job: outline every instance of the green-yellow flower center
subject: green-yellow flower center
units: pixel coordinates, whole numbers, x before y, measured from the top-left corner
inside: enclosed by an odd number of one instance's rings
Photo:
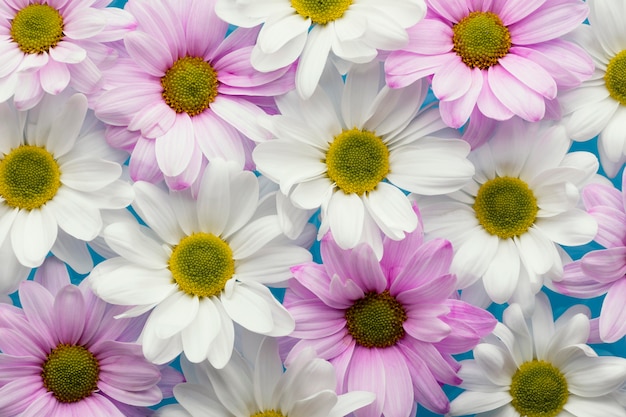
[[[533,417],[555,417],[561,412],[569,396],[567,380],[558,368],[547,362],[540,360],[532,360],[521,365],[512,378],[510,393],[512,397],[512,405],[520,416]]]
[[[39,4],[35,3],[29,5],[18,11],[11,22],[10,34],[13,41],[17,43],[19,48],[25,53],[31,54],[47,52],[58,44],[64,36],[63,31],[64,25],[62,16],[56,9],[46,4]]]
[[[261,411],[254,414],[250,417],[286,417],[279,411],[277,411],[273,409],[268,409],[270,410]]]
[[[473,207],[478,221],[487,232],[502,239],[510,238],[524,234],[534,223],[538,210],[536,197],[526,183],[518,178],[508,177],[497,177],[486,182],[479,189]]]
[[[210,64],[199,57],[191,57],[187,56],[179,59],[169,68],[161,79],[161,83],[163,88],[162,96],[165,102],[174,110],[178,113],[185,112],[191,116],[198,115],[208,108],[215,99],[218,93],[218,80],[217,73]]]
[[[90,396],[94,391],[98,389],[97,385],[99,378],[100,369],[98,361],[92,353],[84,347],[64,344],[60,344],[49,353],[42,367],[42,376],[44,387],[55,396],[58,401],[64,403],[71,403],[79,401]]]
[[[201,297],[209,297],[219,295],[224,288],[226,283],[233,275],[235,271],[235,264],[230,246],[220,238],[212,234],[204,233],[195,233],[183,238],[174,248],[169,260],[169,268],[175,281],[181,290],[191,295]]]
[[[291,4],[298,14],[305,18],[310,18],[313,23],[319,24],[323,25],[334,20],[341,18],[347,9],[349,8],[353,1],[351,0],[291,0]]]
[[[499,17],[495,14],[491,12],[485,12],[475,11],[466,16],[453,26],[453,50],[469,68],[476,68],[485,69],[497,64],[499,59],[507,55],[512,45],[509,30],[503,24]]]
[[[344,131],[335,137],[326,154],[327,176],[346,194],[355,193],[359,195],[373,190],[386,176],[389,172],[389,150],[379,137],[372,132],[355,128]]]
[[[10,207],[29,210],[41,207],[55,196],[61,184],[60,178],[61,172],[58,164],[52,155],[45,148],[28,145],[23,145],[12,150],[0,160],[0,195]]]
[[[623,105],[626,105],[626,50],[623,50],[610,60],[604,78],[606,87],[609,92],[611,97]]]
[[[394,345],[406,335],[403,325],[407,318],[406,309],[386,290],[381,293],[371,292],[366,293],[364,297],[355,301],[353,305],[346,310],[345,315],[348,333],[352,336],[357,344],[369,348],[386,348]]]

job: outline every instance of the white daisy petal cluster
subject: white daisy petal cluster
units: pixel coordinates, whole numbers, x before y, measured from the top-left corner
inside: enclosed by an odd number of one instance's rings
[[[626,382],[626,358],[599,355],[586,343],[590,333],[589,309],[580,305],[572,307],[566,311],[555,321],[548,298],[543,293],[537,296],[536,307],[532,316],[525,318],[519,305],[513,303],[503,313],[503,323],[497,325],[492,335],[474,349],[474,359],[462,361],[459,375],[463,380],[460,386],[466,390],[451,402],[449,416],[461,416],[474,414],[478,417],[538,416],[547,417],[559,417],[626,416],[626,409],[616,400],[617,390]]]
[[[361,64],[372,61],[378,54],[379,50],[391,51],[405,46],[409,39],[406,30],[423,18],[426,12],[426,6],[424,0],[338,0],[328,1],[306,0],[266,0],[262,2],[255,0],[217,0],[216,13],[227,22],[242,27],[254,27],[262,24],[251,58],[252,65],[259,71],[269,72],[290,65],[299,58],[299,63],[296,75],[296,89],[302,98],[308,98],[313,95],[327,61],[333,60],[344,73],[350,63]]]
[[[224,367],[232,355],[234,339],[234,322],[255,333],[274,336],[288,335],[294,328],[294,321],[265,285],[282,285],[290,276],[289,267],[311,259],[311,253],[283,235],[278,216],[268,208],[267,199],[259,200],[259,181],[252,172],[242,171],[233,163],[217,160],[209,164],[202,179],[197,200],[192,198],[190,192],[167,192],[150,183],[138,182],[133,185],[137,196],[132,206],[150,228],[125,222],[112,224],[104,230],[104,237],[108,245],[120,255],[97,265],[89,276],[96,294],[111,304],[135,306],[124,315],[135,316],[151,311],[140,338],[145,356],[154,363],[167,363],[183,352],[194,363],[207,359],[217,368]]]

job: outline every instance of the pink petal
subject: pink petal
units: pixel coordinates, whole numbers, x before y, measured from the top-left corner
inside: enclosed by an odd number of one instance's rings
[[[527,86],[548,99],[552,99],[556,97],[557,89],[556,83],[550,74],[544,68],[532,61],[523,57],[510,52],[509,54],[499,60],[499,64],[503,66],[509,73]]]
[[[482,70],[475,68],[471,70],[471,82],[469,90],[465,94],[458,98],[450,101],[446,100],[441,100],[439,106],[443,121],[450,127],[459,128],[466,123],[476,106],[478,98],[482,91],[484,82]]]
[[[483,83],[482,88],[477,99],[477,107],[483,115],[489,118],[501,121],[510,119],[514,115],[495,95],[488,82],[488,71],[483,71]]]
[[[572,297],[587,298],[593,298],[605,294],[611,287],[614,283],[600,283],[586,275],[582,270],[580,261],[575,261],[564,266],[564,273],[562,279],[557,282],[552,282],[552,285],[561,293]]]
[[[617,341],[623,337],[626,333],[626,303],[624,302],[626,295],[626,279],[620,279],[613,284],[604,299],[600,315],[599,325],[600,337],[606,343],[612,343]]]
[[[432,19],[424,19],[416,25],[408,29],[409,39],[409,43],[401,50],[422,55],[437,55],[444,54],[451,51],[453,47],[452,39],[453,37],[453,32],[450,26],[438,20]]]
[[[593,251],[586,253],[580,261],[582,270],[586,275],[600,283],[610,283],[619,280],[625,276],[626,272],[626,247],[617,247],[606,249]]]
[[[468,15],[469,13],[466,0],[428,0],[428,5],[431,10],[437,13],[444,18],[453,23],[457,23],[464,17]]]
[[[73,345],[77,343],[83,333],[85,322],[85,303],[81,292],[77,287],[69,285],[65,287],[57,294],[54,304],[54,319],[55,329],[58,340],[64,343]]]
[[[515,114],[528,121],[535,122],[541,120],[545,113],[545,103],[543,97],[529,88],[500,65],[496,65],[488,68],[488,82],[495,96],[511,111]]]
[[[153,183],[157,183],[163,179],[163,175],[156,161],[155,144],[155,140],[139,137],[130,157],[129,166],[130,175],[133,181],[145,181]]]
[[[527,45],[539,43],[558,38],[570,32],[583,22],[587,16],[589,11],[588,6],[584,3],[578,1],[568,0],[555,0],[545,3],[545,7],[541,7],[525,19],[508,26],[511,36],[511,40],[513,44],[522,45]]]
[[[594,239],[598,243],[607,248],[614,247],[624,246],[626,242],[626,227],[624,226],[626,221],[626,215],[623,211],[614,209],[607,206],[597,206],[587,211],[598,223],[598,232]]]
[[[159,100],[154,102],[149,106],[140,110],[133,115],[128,125],[128,130],[140,130],[145,137],[150,138],[154,138],[165,135],[167,131],[171,129],[175,122],[176,118],[176,112],[163,101]]]
[[[373,392],[376,396],[376,401],[372,404],[362,408],[354,412],[356,417],[380,417],[385,402],[386,384],[384,365],[379,349],[370,349],[357,346],[354,351],[347,377],[347,387],[348,391],[355,391],[359,390]]]
[[[173,63],[170,53],[157,41],[146,33],[137,31],[128,34],[124,39],[125,46],[131,58],[149,74],[156,77],[162,77]]]
[[[471,87],[473,79],[472,70],[462,62],[460,57],[456,56],[443,65],[434,75],[432,81],[432,88],[435,95],[441,100],[445,101],[454,100],[464,95]]]
[[[384,364],[386,387],[385,398],[383,408],[383,412],[385,416],[408,416],[412,409],[415,402],[413,392],[411,381],[411,376],[407,364],[407,360],[403,355],[401,350],[395,347],[392,347],[387,349],[381,350],[381,358]]]
[[[455,53],[447,53],[440,55],[423,55],[401,51],[395,51],[390,54],[385,63],[386,83],[392,88],[402,88],[420,79],[435,73],[447,62],[457,56]]]
[[[501,4],[501,7],[497,14],[500,18],[505,26],[508,26],[524,18],[546,3],[546,0],[509,0]]]

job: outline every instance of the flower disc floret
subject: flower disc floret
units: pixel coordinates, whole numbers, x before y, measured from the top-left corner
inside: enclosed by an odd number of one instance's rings
[[[25,53],[31,54],[47,52],[58,44],[64,36],[63,32],[64,24],[63,19],[58,10],[46,4],[30,4],[17,12],[11,23],[10,33],[13,41],[17,43],[19,48]]]
[[[478,191],[473,207],[479,222],[487,232],[502,239],[506,239],[521,235],[527,231],[535,221],[538,212],[537,199],[526,183],[518,178],[508,177],[497,177],[484,183]]]
[[[97,384],[99,379],[100,369],[98,361],[95,357],[89,350],[82,346],[61,344],[51,351],[43,365],[42,370],[42,377],[45,388],[53,394],[58,401],[64,403],[71,403],[79,401],[91,395],[91,393],[98,389]]]
[[[626,50],[623,50],[612,58],[609,62],[604,77],[606,87],[611,97],[623,105],[626,105]]]
[[[279,411],[277,411],[273,409],[268,409],[270,410],[261,411],[254,414],[250,417],[286,417]]]
[[[291,4],[298,14],[305,18],[310,18],[313,23],[324,25],[329,22],[333,21],[342,17],[345,12],[350,6],[352,4],[352,0],[291,0]]]
[[[194,116],[199,114],[206,110],[215,99],[218,93],[218,80],[217,73],[209,63],[199,57],[191,57],[187,56],[179,59],[169,68],[161,79],[161,84],[163,88],[162,97],[169,106],[178,113],[186,112],[190,116]]]
[[[407,320],[407,315],[403,306],[386,290],[381,293],[371,292],[366,293],[364,297],[358,300],[349,308],[345,311],[346,325],[349,334],[353,337],[357,344],[369,348],[386,348],[394,345],[405,336],[405,331],[402,324]]]
[[[495,14],[491,12],[483,12],[475,11],[466,16],[453,26],[453,50],[462,60],[468,67],[473,68],[486,69],[497,64],[499,59],[507,55],[512,45],[511,38],[508,28],[504,26],[500,18]]]
[[[58,163],[46,148],[28,145],[23,145],[10,151],[0,162],[0,195],[10,207],[29,210],[41,207],[55,196],[61,184],[60,178],[61,172]]]
[[[513,376],[510,389],[512,400],[511,404],[521,416],[534,417],[556,417],[561,411],[569,396],[567,380],[558,368],[547,362],[542,360],[532,360],[521,365]]]
[[[335,137],[326,154],[327,176],[346,194],[354,193],[359,195],[374,190],[379,183],[384,179],[389,172],[389,150],[379,137],[369,131],[355,128],[343,132]]]
[[[229,245],[220,238],[212,234],[206,233],[195,233],[183,238],[174,248],[169,260],[168,265],[174,279],[182,291],[194,296],[205,297],[217,296],[223,289],[226,283],[234,274],[235,268],[232,251]]]

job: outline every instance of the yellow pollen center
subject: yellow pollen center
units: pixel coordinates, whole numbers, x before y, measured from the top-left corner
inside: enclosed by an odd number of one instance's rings
[[[287,417],[280,412],[273,409],[268,409],[270,410],[261,411],[254,414],[250,417]]]
[[[46,4],[31,4],[18,11],[11,22],[10,34],[13,41],[17,43],[19,48],[25,53],[31,54],[47,52],[58,44],[64,36],[63,31],[64,25],[62,16],[56,9]]]
[[[558,368],[549,363],[542,360],[532,360],[521,365],[513,376],[510,389],[512,400],[511,404],[519,414],[520,416],[531,417],[556,417],[562,410],[569,396],[567,380]]]
[[[215,99],[218,93],[218,80],[217,73],[210,64],[199,57],[191,57],[187,56],[179,59],[169,68],[161,79],[161,83],[163,88],[162,96],[165,102],[174,110],[178,113],[185,112],[191,116],[198,115],[208,108]]]
[[[389,172],[389,150],[380,138],[370,131],[363,131],[356,128],[343,132],[335,137],[326,154],[327,176],[346,194],[355,193],[359,195],[373,190],[386,176]]]
[[[491,12],[485,12],[475,11],[466,16],[453,26],[453,50],[462,60],[468,67],[473,68],[486,69],[497,64],[499,59],[507,55],[512,45],[509,30],[503,24],[499,17],[495,14]]]
[[[174,279],[181,290],[193,296],[204,297],[217,296],[224,288],[226,283],[233,275],[235,271],[235,264],[230,246],[220,238],[212,234],[204,233],[195,233],[183,238],[173,249],[168,265]]]
[[[623,50],[610,60],[604,78],[606,87],[609,92],[611,97],[623,105],[626,105],[626,50]]]
[[[322,25],[335,20],[341,18],[347,9],[349,8],[353,1],[351,0],[291,0],[291,4],[298,14],[305,18],[310,18],[313,23]]]
[[[386,348],[394,345],[406,335],[402,324],[407,320],[407,316],[405,308],[386,290],[381,293],[370,292],[366,293],[364,297],[355,301],[353,305],[346,310],[345,314],[347,331],[354,339],[357,344],[369,348]]]
[[[98,361],[95,357],[89,350],[82,346],[75,346],[64,344],[60,344],[50,352],[43,364],[41,376],[43,381],[44,387],[55,396],[58,401],[64,403],[71,403],[76,402],[88,397],[98,388],[97,384],[99,379],[100,370]]]
[[[532,191],[525,182],[517,178],[509,177],[497,177],[486,182],[479,189],[473,207],[478,221],[487,232],[502,239],[510,238],[524,234],[534,223],[538,210],[537,201]]]
[[[39,208],[54,197],[61,185],[60,177],[61,173],[58,163],[45,148],[28,145],[23,145],[12,150],[0,160],[0,195],[10,207],[28,210]]]

